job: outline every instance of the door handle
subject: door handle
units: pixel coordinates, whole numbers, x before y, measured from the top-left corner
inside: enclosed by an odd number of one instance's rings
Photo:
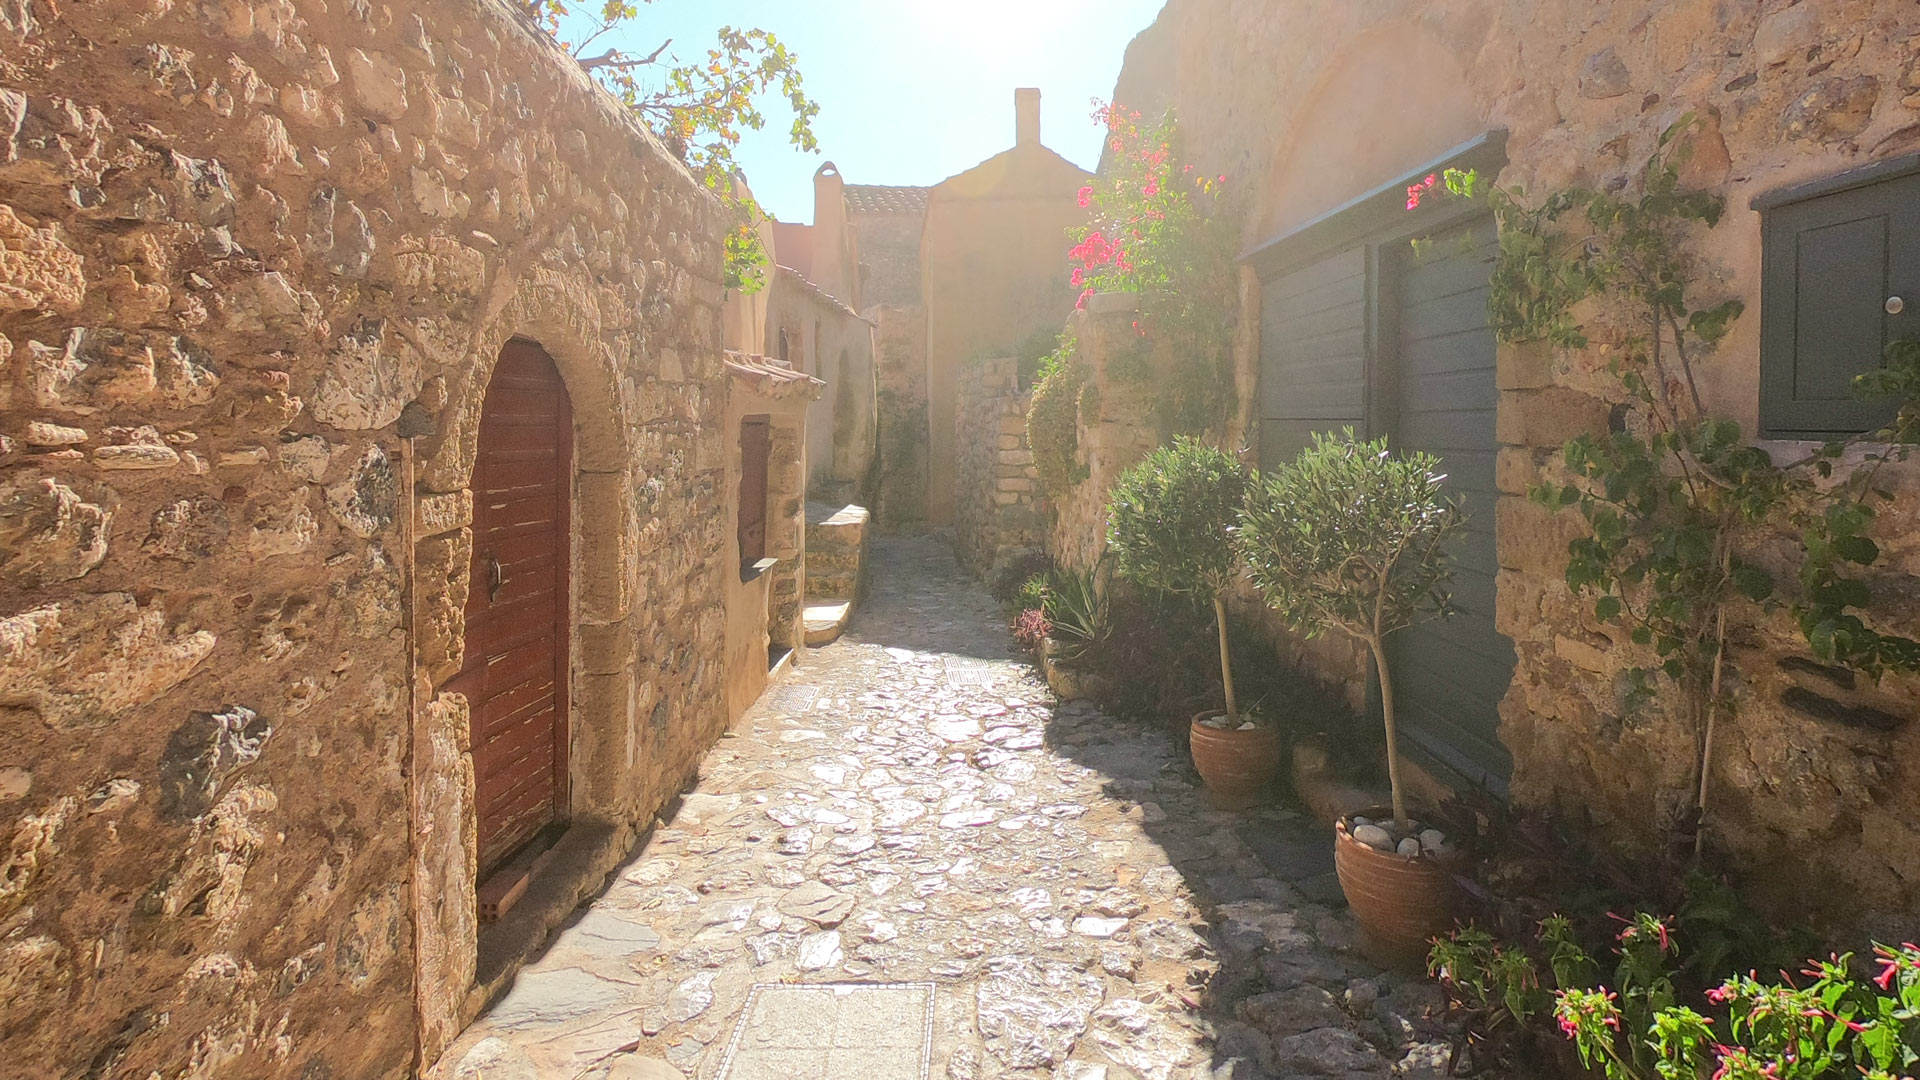
[[[489,604],[497,602],[499,594],[508,580],[504,573],[502,565],[493,553],[489,552],[486,556],[489,596]]]

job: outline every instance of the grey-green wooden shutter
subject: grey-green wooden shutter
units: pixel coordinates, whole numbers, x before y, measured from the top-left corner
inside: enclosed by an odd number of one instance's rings
[[[1367,248],[1360,246],[1320,259],[1264,283],[1261,309],[1260,426],[1260,465],[1267,469],[1291,460],[1309,443],[1311,433],[1351,426],[1364,434],[1367,396]]]
[[[1763,248],[1761,432],[1765,437],[1825,437],[1873,430],[1891,419],[1892,407],[1854,398],[1852,378],[1881,366],[1887,343],[1920,332],[1920,175],[1909,175],[1765,209],[1763,220]],[[1887,300],[1895,295],[1904,299],[1906,310],[1897,316],[1886,312]]]

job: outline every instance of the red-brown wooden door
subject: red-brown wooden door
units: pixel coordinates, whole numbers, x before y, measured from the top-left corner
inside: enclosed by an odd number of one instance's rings
[[[447,688],[469,697],[476,782],[478,861],[483,874],[502,862],[546,826],[565,817],[568,808],[569,534],[572,425],[569,399],[551,358],[538,345],[516,339],[505,345],[484,399],[473,478],[474,536],[466,625],[464,669]]]

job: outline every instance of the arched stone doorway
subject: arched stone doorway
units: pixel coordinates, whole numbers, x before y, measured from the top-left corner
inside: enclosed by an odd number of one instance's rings
[[[504,345],[483,399],[472,475],[473,539],[465,623],[464,666],[445,689],[465,695],[470,705],[478,872],[483,879],[548,827],[570,817],[569,720],[573,423],[569,395],[552,358],[535,342],[515,337]]]

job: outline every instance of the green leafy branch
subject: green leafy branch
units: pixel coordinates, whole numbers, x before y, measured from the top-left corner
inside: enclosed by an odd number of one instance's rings
[[[803,153],[819,149],[812,126],[820,107],[806,94],[797,58],[776,35],[763,29],[719,28],[716,43],[699,58],[685,62],[670,52],[671,38],[644,56],[610,48],[589,58],[586,48],[639,17],[639,4],[654,0],[603,0],[597,5],[571,3],[567,0],[526,0],[526,13],[568,51],[590,74],[647,123],[721,202],[732,219],[723,247],[727,287],[751,294],[765,285],[767,258],[757,227],[767,215],[737,181],[735,151],[748,131],[763,130],[767,121],[758,104],[769,93],[782,97],[793,114],[788,141]]]

